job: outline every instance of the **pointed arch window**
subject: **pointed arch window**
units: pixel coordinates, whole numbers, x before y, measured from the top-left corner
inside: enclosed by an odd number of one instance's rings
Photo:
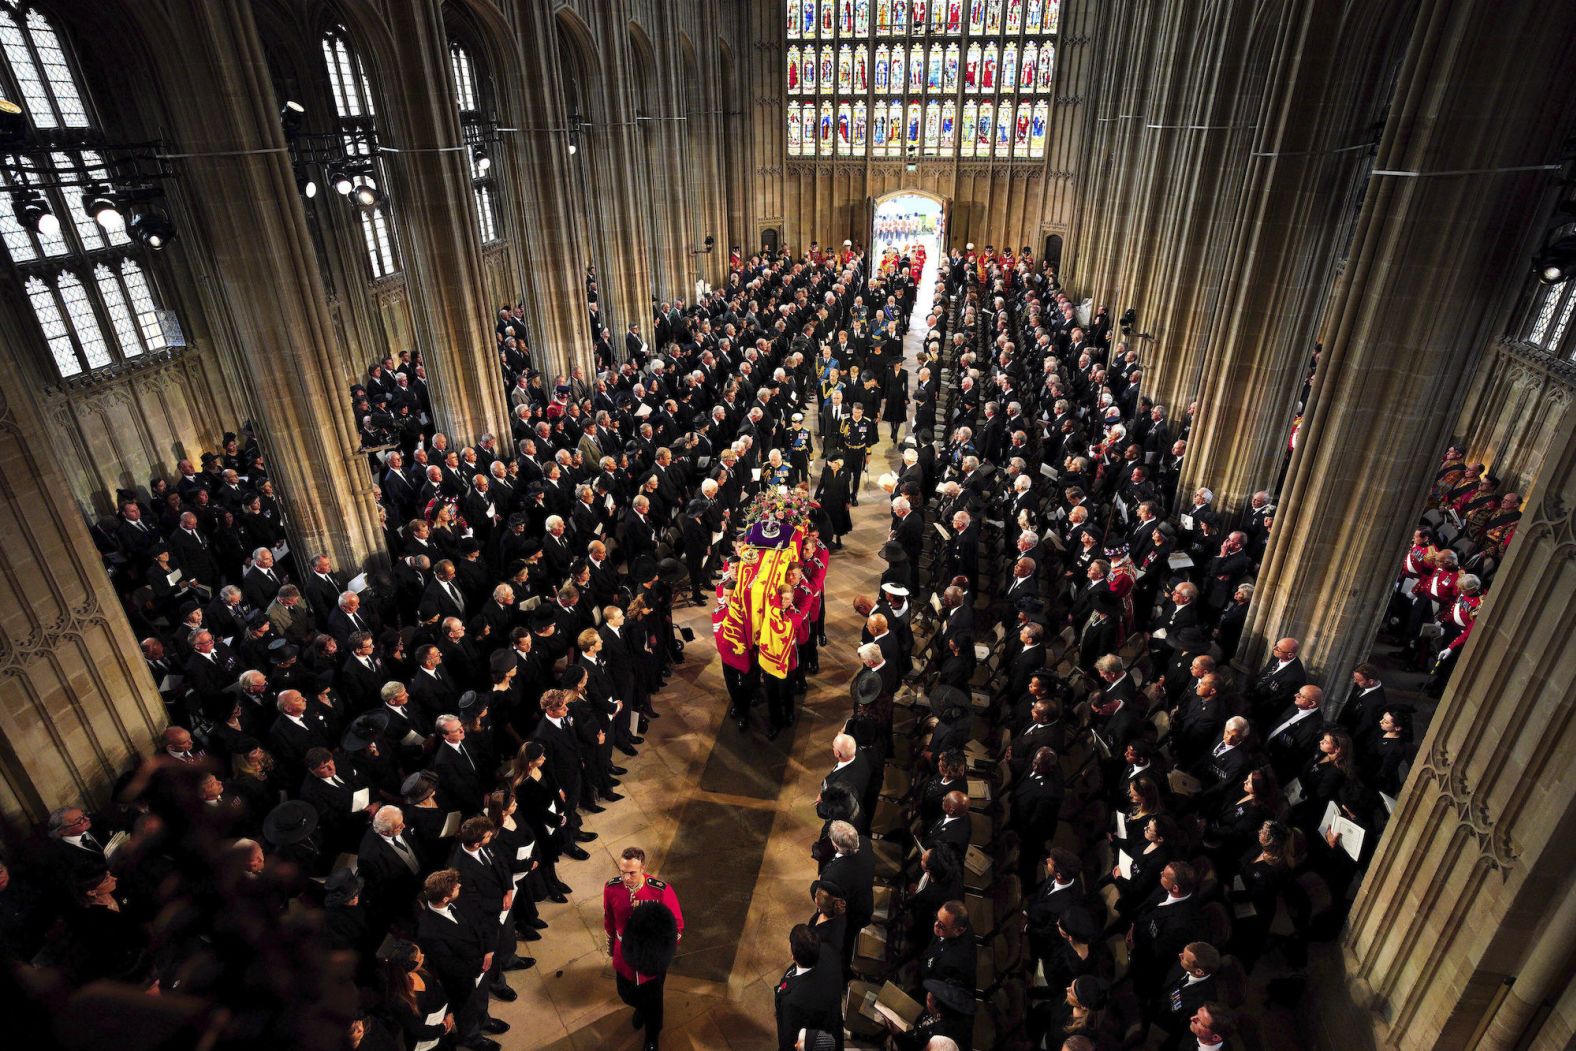
[[[389,214],[385,173],[375,150],[376,113],[373,96],[364,66],[343,26],[334,26],[323,34],[321,47],[346,157],[362,159],[366,170],[361,179],[383,194],[377,203],[362,209],[360,225],[371,276],[374,280],[389,276],[401,269],[398,248]]]
[[[27,126],[22,147],[8,158],[8,171],[36,173],[23,176],[0,170],[0,238],[60,379],[82,376],[167,349],[170,345],[154,283],[140,261],[143,250],[124,227],[103,228],[84,209],[80,176],[107,184],[113,181],[102,147],[104,141],[66,40],[37,4],[0,0],[0,94],[22,101]],[[48,221],[23,223],[16,209],[29,198],[48,208]]]
[[[484,117],[475,64],[469,50],[457,40],[450,40],[449,47],[451,79],[461,117],[465,142],[472,145],[466,151],[471,179],[480,241],[485,244],[499,239],[495,199],[496,185],[492,159],[483,144],[489,124]]]

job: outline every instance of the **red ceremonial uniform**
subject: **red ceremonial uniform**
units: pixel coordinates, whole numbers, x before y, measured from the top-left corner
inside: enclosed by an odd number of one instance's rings
[[[681,941],[684,923],[676,893],[670,884],[649,875],[644,875],[644,883],[632,894],[625,888],[620,877],[612,878],[604,887],[604,926],[612,948],[612,958],[615,971],[627,980],[643,983],[658,976],[638,974],[624,961],[622,951],[622,934],[636,903],[648,901],[659,901],[672,911]]]

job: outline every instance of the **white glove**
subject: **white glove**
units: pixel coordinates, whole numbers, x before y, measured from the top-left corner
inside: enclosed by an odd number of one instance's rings
[[[1448,657],[1452,651],[1448,648],[1440,650],[1437,656],[1437,659],[1442,661]]]

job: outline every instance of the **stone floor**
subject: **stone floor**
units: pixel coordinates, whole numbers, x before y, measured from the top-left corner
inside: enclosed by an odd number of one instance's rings
[[[655,703],[659,714],[619,790],[627,797],[585,823],[599,838],[587,846],[589,861],[561,863],[559,875],[575,889],[567,905],[542,902],[541,914],[551,927],[529,948],[538,965],[510,979],[520,998],[510,1005],[493,1000],[492,1013],[513,1026],[500,1040],[505,1049],[638,1049],[641,1037],[629,1026],[630,1012],[618,999],[602,926],[601,888],[616,874],[616,855],[634,843],[646,849],[649,871],[674,883],[687,928],[667,984],[663,1051],[752,1051],[771,1046],[775,1036],[773,991],[789,961],[787,932],[813,912],[807,889],[817,870],[808,852],[820,826],[813,810],[821,779],[831,766],[830,742],[849,712],[847,685],[855,673],[860,620],[851,605],[856,594],[874,595],[882,567],[875,554],[887,537],[889,511],[875,479],[898,459],[885,425],[880,446],[873,452],[845,547],[834,555],[827,580],[827,646],[796,726],[771,743],[765,739],[761,712],[747,735],[725,718],[727,699],[706,608],[684,607],[675,619],[697,633],[685,660]],[[928,307],[935,266],[931,260],[916,302]],[[924,331],[912,326],[905,343],[911,363]]]

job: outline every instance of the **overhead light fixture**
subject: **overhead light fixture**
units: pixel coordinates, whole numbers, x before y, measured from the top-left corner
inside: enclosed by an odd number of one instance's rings
[[[140,243],[151,250],[160,250],[176,237],[176,227],[170,219],[157,211],[146,211],[138,214],[129,227],[131,234]]]
[[[329,169],[328,176],[330,183],[335,191],[342,196],[348,196],[355,187],[355,183],[350,172],[342,167]]]
[[[1576,269],[1576,234],[1567,234],[1546,242],[1533,259],[1538,278],[1543,284],[1552,285],[1561,283],[1568,279]]]
[[[383,199],[383,194],[372,182],[364,181],[357,184],[350,196],[353,203],[360,207],[370,209],[379,205]]]
[[[571,156],[577,154],[577,144],[573,137],[571,137],[568,147],[568,152]]]
[[[21,106],[7,98],[0,98],[0,143],[9,145],[22,142],[26,137],[28,129],[24,112]]]
[[[477,144],[472,151],[474,167],[478,174],[483,174],[487,173],[491,165],[491,160],[487,152],[483,146]]]
[[[19,223],[24,227],[35,232],[44,237],[52,239],[58,236],[60,231],[60,221],[53,213],[47,200],[35,190],[25,189],[12,191],[13,210]]]
[[[105,231],[116,232],[124,230],[126,225],[125,217],[120,211],[120,203],[111,190],[106,187],[89,188],[84,195],[84,209]]]
[[[281,109],[280,118],[283,129],[287,137],[292,137],[299,131],[304,115],[304,106],[295,100],[287,100]]]
[[[309,199],[315,198],[318,191],[318,184],[307,174],[303,172],[297,174],[296,179],[299,192],[305,197]]]

